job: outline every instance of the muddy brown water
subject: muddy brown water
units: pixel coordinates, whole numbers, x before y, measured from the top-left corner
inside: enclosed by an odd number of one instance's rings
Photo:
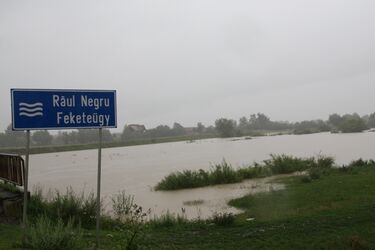
[[[259,137],[248,140],[244,138],[198,140],[193,142],[179,142],[103,149],[102,162],[102,195],[108,204],[106,209],[110,210],[109,202],[111,195],[125,189],[127,193],[135,196],[135,202],[146,209],[151,208],[152,214],[159,215],[166,212],[181,213],[183,207],[188,218],[207,218],[214,212],[239,212],[239,210],[227,206],[226,202],[235,197],[239,197],[251,192],[261,192],[283,188],[281,184],[270,184],[268,179],[249,180],[242,183],[166,192],[154,191],[153,187],[165,176],[174,171],[189,169],[209,169],[211,163],[220,163],[223,159],[235,166],[239,166],[268,159],[270,154],[285,154],[304,157],[314,156],[320,154],[333,156],[338,164],[344,164],[361,157],[365,159],[375,158],[375,133],[369,133],[341,134],[322,133],[307,135],[288,135]],[[30,155],[30,186],[41,186],[45,189],[57,189],[63,191],[69,186],[78,192],[83,191],[87,192],[96,190],[97,158],[97,150],[78,151]]]

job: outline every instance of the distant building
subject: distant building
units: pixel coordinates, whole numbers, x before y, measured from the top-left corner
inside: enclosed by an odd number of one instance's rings
[[[184,127],[185,133],[190,134],[191,134],[195,133],[196,129],[195,127]]]
[[[144,125],[134,124],[129,124],[127,127],[133,132],[143,133],[147,130],[146,129]]]

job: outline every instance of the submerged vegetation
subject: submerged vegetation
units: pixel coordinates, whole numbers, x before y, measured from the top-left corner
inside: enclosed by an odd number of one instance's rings
[[[224,184],[240,182],[245,179],[260,178],[280,174],[288,174],[300,171],[315,169],[320,169],[331,168],[334,164],[334,160],[332,157],[322,156],[307,158],[301,158],[285,155],[271,155],[271,158],[260,163],[255,163],[252,165],[235,169],[224,160],[219,164],[215,164],[207,171],[200,169],[196,171],[188,170],[175,172],[165,177],[156,185],[155,190],[174,190],[188,188],[193,188],[219,184]]]

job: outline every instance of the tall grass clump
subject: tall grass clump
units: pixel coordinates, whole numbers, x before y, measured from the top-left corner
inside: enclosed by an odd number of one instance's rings
[[[213,165],[209,173],[208,174],[209,184],[213,185],[218,184],[223,184],[239,182],[243,180],[243,178],[238,171],[237,171],[229,164],[224,160],[223,160],[221,164],[217,164]]]
[[[65,224],[69,221],[76,225],[81,225],[86,228],[91,228],[95,225],[96,213],[96,200],[93,192],[86,196],[84,193],[78,194],[69,186],[64,194],[57,190],[53,192],[50,191],[48,197],[44,197],[42,188],[36,188],[36,189],[30,199],[29,212],[32,220],[39,217],[40,215],[44,215],[48,217],[52,220],[61,219]]]
[[[114,214],[116,218],[120,220],[122,218],[127,216],[130,212],[134,204],[134,196],[132,195],[127,195],[124,189],[117,194],[113,195],[111,199],[112,201],[112,209]]]
[[[147,216],[150,214],[150,210],[144,211],[142,207],[138,205],[134,202],[134,196],[127,194],[124,190],[112,196],[112,209],[115,217],[118,224],[115,228],[118,232],[117,236],[113,239],[116,243],[116,247],[113,249],[143,249],[142,247],[145,235],[145,229],[144,225],[146,221]]]
[[[275,155],[271,154],[271,158],[267,160],[264,161],[264,167],[266,167],[270,169],[273,175],[274,174],[286,174],[305,170],[313,166],[314,160],[314,158],[305,159],[292,156],[284,155]]]
[[[315,167],[323,169],[329,169],[333,167],[335,163],[335,161],[333,157],[326,156],[322,155],[318,155],[316,159],[315,160]]]
[[[189,170],[185,170],[172,173],[165,177],[156,185],[155,190],[174,190],[188,188],[193,188],[211,185],[220,184],[233,183],[242,181],[243,177],[239,174],[240,173],[224,160],[222,163],[211,166],[210,170],[206,171],[202,169],[195,171]]]
[[[163,180],[156,185],[155,189],[158,190],[172,190],[188,188],[194,188],[209,185],[209,173],[204,170],[201,169],[197,171],[185,170],[184,169],[181,173],[180,171],[172,173],[167,176],[163,178]]]
[[[172,173],[164,178],[156,185],[155,190],[172,190],[201,187],[211,185],[233,183],[240,182],[245,179],[260,178],[280,174],[287,174],[314,169],[313,174],[315,178],[319,178],[317,174],[320,174],[333,167],[334,163],[334,159],[332,157],[322,156],[307,158],[302,158],[281,154],[283,155],[271,155],[269,159],[259,163],[255,163],[252,165],[235,169],[224,160],[219,164],[215,164],[207,171],[201,169],[197,171],[185,170]]]
[[[346,167],[352,168],[359,167],[366,167],[373,166],[375,165],[375,161],[371,159],[372,160],[364,160],[361,158],[357,159],[359,160],[354,160],[349,163]]]
[[[44,214],[36,219],[35,224],[31,225],[28,233],[22,243],[22,249],[50,250],[52,249],[57,250],[67,250],[65,249],[75,250],[84,249],[83,234],[80,228],[75,229],[72,222],[70,220],[65,226],[63,221],[59,218],[57,221],[53,221]]]
[[[233,224],[235,220],[235,215],[232,213],[222,212],[224,213],[217,213],[215,212],[212,217],[211,219],[214,224],[220,226],[228,226]]]
[[[237,170],[240,176],[244,179],[261,178],[265,177],[273,175],[272,174],[272,172],[270,168],[268,167],[266,167],[258,163],[254,163],[254,166],[242,167]]]
[[[149,221],[148,224],[155,228],[170,227],[183,224],[186,224],[188,221],[184,212],[184,210],[182,214],[177,214],[177,215],[168,211],[167,212],[159,216],[154,216],[154,218]]]

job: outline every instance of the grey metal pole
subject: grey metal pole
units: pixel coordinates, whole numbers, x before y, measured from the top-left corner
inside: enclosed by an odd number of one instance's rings
[[[100,249],[100,213],[101,205],[100,200],[101,180],[101,160],[102,140],[102,128],[99,128],[99,135],[98,160],[98,164],[97,183],[97,197],[96,206],[97,204],[96,211],[96,241],[97,239],[96,245],[97,249]]]
[[[24,182],[24,193],[23,212],[23,227],[26,228],[27,226],[27,209],[28,191],[28,179],[29,165],[29,161],[30,143],[30,130],[27,130],[26,133],[26,146],[25,163]]]

